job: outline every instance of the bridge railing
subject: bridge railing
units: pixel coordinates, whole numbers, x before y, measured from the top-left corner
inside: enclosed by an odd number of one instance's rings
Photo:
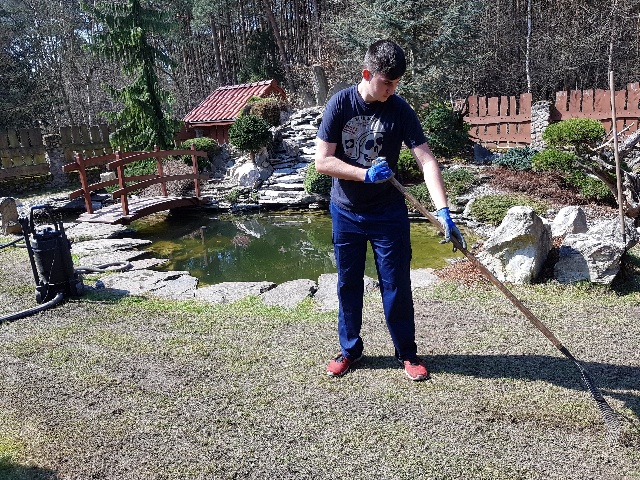
[[[78,171],[81,184],[81,188],[69,194],[69,198],[72,199],[82,196],[85,201],[86,212],[90,214],[94,214],[91,198],[91,193],[110,186],[119,185],[118,189],[111,193],[114,200],[119,198],[122,208],[123,216],[129,215],[128,194],[133,191],[139,190],[153,185],[160,184],[163,197],[167,197],[166,183],[172,181],[194,180],[195,197],[200,197],[199,180],[209,179],[208,175],[198,173],[197,157],[207,157],[207,152],[196,150],[194,145],[190,150],[160,150],[156,149],[151,152],[136,151],[128,152],[117,151],[106,155],[85,158],[81,153],[76,153],[74,162],[63,166],[63,172]],[[164,175],[162,159],[179,155],[191,155],[192,161],[192,174]],[[125,166],[131,163],[150,158],[156,159],[156,174],[125,176]],[[87,168],[106,166],[106,170],[116,170],[116,178],[93,183],[88,182]]]

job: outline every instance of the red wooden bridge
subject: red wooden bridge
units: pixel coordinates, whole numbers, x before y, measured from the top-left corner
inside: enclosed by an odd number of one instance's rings
[[[79,216],[78,220],[82,222],[92,222],[114,224],[128,224],[137,219],[158,212],[188,206],[197,206],[203,203],[200,196],[199,181],[210,178],[208,175],[198,173],[197,156],[206,157],[206,152],[197,150],[192,146],[192,150],[155,150],[151,152],[116,152],[106,155],[84,158],[81,153],[75,153],[75,161],[64,166],[62,171],[67,172],[78,171],[82,188],[69,194],[70,200],[81,196],[85,199],[86,212]],[[192,155],[192,174],[164,175],[162,159],[177,155]],[[157,173],[149,175],[125,176],[125,166],[131,163],[153,157],[156,161]],[[94,211],[90,193],[114,185],[120,186],[110,195],[119,202]],[[195,197],[178,197],[167,195],[166,182],[193,180]],[[88,183],[87,169],[105,165],[108,170],[115,170],[116,178],[91,184]],[[157,196],[129,198],[129,193],[158,184],[163,195]]]

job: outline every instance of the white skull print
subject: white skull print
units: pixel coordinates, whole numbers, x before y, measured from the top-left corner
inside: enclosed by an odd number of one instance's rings
[[[345,126],[342,133],[342,143],[345,154],[350,159],[365,167],[371,166],[372,162],[379,156],[382,148],[384,135],[384,127],[378,118],[370,116],[358,116],[351,119]]]

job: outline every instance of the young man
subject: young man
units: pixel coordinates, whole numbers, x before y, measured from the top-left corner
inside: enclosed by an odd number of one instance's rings
[[[425,182],[444,228],[446,242],[453,235],[464,244],[464,239],[451,219],[439,166],[428,146],[427,141],[415,112],[395,91],[407,67],[403,50],[391,40],[381,40],[371,45],[366,54],[360,83],[337,93],[327,103],[318,133],[315,163],[317,171],[333,177],[330,207],[332,219],[334,249],[338,273],[337,291],[339,300],[338,333],[341,351],[329,364],[326,372],[332,376],[343,376],[363,354],[363,341],[361,337],[365,260],[368,241],[372,244],[387,326],[394,344],[396,357],[411,380],[425,380],[429,372],[417,355],[413,304],[410,280],[411,247],[408,214],[403,195],[387,180],[396,172],[399,155],[403,141],[412,152],[424,174]],[[386,157],[386,161],[376,161],[378,157]]]

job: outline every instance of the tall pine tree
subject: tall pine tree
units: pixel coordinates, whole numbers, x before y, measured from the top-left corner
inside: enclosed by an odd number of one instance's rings
[[[139,150],[151,150],[155,144],[161,149],[167,149],[172,143],[178,124],[170,115],[171,98],[169,94],[159,86],[157,68],[169,69],[175,64],[164,52],[154,45],[153,35],[160,37],[169,33],[172,27],[172,22],[167,12],[143,7],[140,0],[128,0],[124,2],[102,2],[93,7],[83,3],[83,8],[96,22],[99,28],[89,49],[110,61],[120,63],[123,72],[132,82],[120,89],[110,85],[105,87],[115,101],[124,105],[120,111],[106,113],[108,119],[116,128],[110,139],[113,146]]]
[[[477,34],[473,27],[478,15],[483,11],[484,5],[481,0],[473,0],[442,2],[438,0],[407,0],[400,2],[396,0],[365,0],[351,5],[355,10],[346,15],[336,17],[328,29],[340,47],[351,55],[352,61],[348,65],[358,74],[367,47],[376,40],[390,39],[398,43],[405,51],[409,65],[399,88],[400,93],[415,107],[428,102],[448,100],[451,95],[466,93],[470,90],[474,60],[470,45]]]

